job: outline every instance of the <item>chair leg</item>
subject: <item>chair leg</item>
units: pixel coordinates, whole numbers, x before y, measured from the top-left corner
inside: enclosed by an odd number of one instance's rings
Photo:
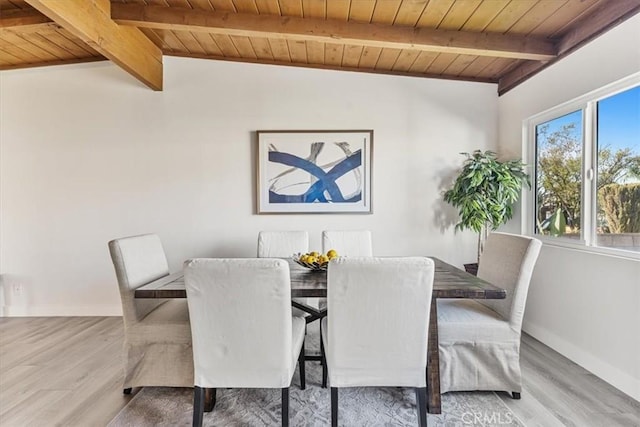
[[[521,393],[519,392],[512,392],[512,398],[515,400],[520,400],[521,398]]]
[[[332,427],[337,427],[338,425],[338,388],[336,387],[332,387],[330,388],[331,392],[331,423]]]
[[[204,412],[212,412],[215,406],[216,402],[216,388],[206,388],[204,392]]]
[[[128,395],[130,395],[132,392],[132,388],[126,388],[124,389],[123,390],[123,394]]]
[[[282,409],[282,427],[288,427],[289,425],[289,388],[282,388],[282,403],[281,401]]]
[[[203,423],[204,401],[205,389],[197,386],[194,386],[194,394],[193,417],[193,427],[201,427]]]
[[[320,345],[321,349],[321,353],[322,375],[322,388],[326,388],[327,386],[327,364],[325,351],[324,346],[322,339],[322,332],[321,334]]]
[[[300,386],[301,390],[305,390],[306,386],[305,375],[305,350],[304,341],[303,341],[301,349],[298,360],[299,365],[300,379]]]
[[[416,401],[418,413],[419,427],[427,427],[427,416],[426,409],[427,411],[426,405],[427,407],[426,398],[426,387],[415,388],[416,397]]]

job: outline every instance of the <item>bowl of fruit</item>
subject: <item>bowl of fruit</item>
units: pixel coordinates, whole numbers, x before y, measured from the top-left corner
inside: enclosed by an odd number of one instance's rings
[[[328,264],[331,259],[338,257],[336,250],[330,249],[326,254],[318,253],[319,252],[300,253],[294,254],[292,258],[296,263],[304,267],[314,271],[322,271],[327,269]]]

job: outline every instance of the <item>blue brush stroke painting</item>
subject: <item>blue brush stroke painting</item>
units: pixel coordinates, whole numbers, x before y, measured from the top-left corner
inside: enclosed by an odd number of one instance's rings
[[[292,154],[276,151],[269,151],[268,156],[268,161],[293,167],[297,169],[305,171],[314,176],[317,180],[302,194],[292,195],[280,194],[272,190],[269,191],[269,203],[353,203],[361,201],[362,197],[362,189],[346,200],[339,186],[336,182],[339,178],[348,173],[355,170],[362,165],[362,150],[358,150],[347,156],[328,171],[326,171],[310,161]]]

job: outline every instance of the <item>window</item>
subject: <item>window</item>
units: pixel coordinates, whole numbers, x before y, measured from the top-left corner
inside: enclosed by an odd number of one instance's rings
[[[583,144],[583,115],[581,110],[547,121],[536,126],[536,172],[535,176],[536,200],[536,229],[537,233],[555,236],[562,236],[574,238],[580,238],[582,201],[581,195]]]
[[[640,251],[640,85],[623,92],[601,100],[597,102],[597,179],[596,242],[598,246],[610,247]]]
[[[603,252],[622,251],[640,255],[640,73],[632,77],[531,118],[527,124],[529,136],[527,163],[534,165],[532,198],[525,206],[532,205],[525,225],[532,233],[561,245],[607,248]]]

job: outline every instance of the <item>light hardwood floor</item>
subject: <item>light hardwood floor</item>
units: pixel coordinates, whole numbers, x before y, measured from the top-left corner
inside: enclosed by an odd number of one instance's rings
[[[121,350],[123,338],[122,318],[117,317],[59,317],[55,318],[0,318],[0,426],[105,426],[135,394],[123,396],[121,384],[122,377]],[[524,335],[521,353],[524,387],[521,400],[512,400],[506,392],[499,395],[515,415],[529,427],[576,426],[584,427],[595,426],[640,426],[640,404],[533,338]]]

